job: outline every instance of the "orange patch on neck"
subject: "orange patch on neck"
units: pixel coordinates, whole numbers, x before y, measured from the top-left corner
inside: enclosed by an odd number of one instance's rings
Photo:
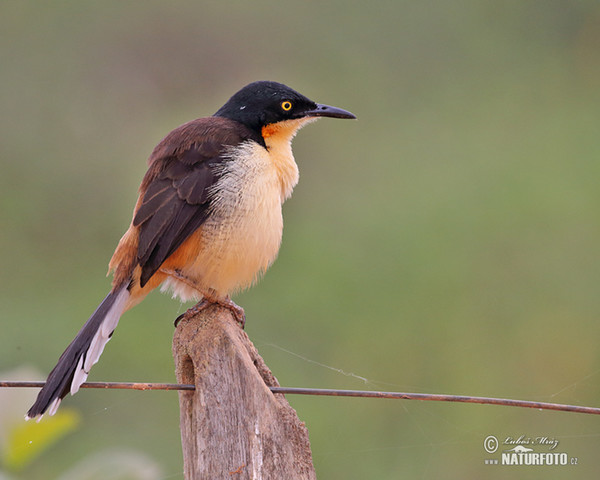
[[[280,121],[280,122],[269,124],[262,127],[261,133],[264,139],[271,137],[278,137],[284,140],[291,140],[298,130],[303,126],[317,119],[314,117],[303,117],[303,118]]]
[[[277,123],[273,123],[275,124],[269,124],[262,127],[262,129],[261,133],[263,137],[263,138],[267,138],[271,136],[276,135],[281,129],[281,125]]]

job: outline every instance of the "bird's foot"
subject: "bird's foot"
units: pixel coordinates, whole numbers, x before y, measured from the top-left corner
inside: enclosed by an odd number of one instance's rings
[[[234,317],[235,320],[239,323],[241,328],[244,329],[246,321],[245,313],[244,309],[231,300],[228,295],[224,300],[220,300],[216,302],[216,303],[230,311]]]
[[[184,319],[189,319],[212,305],[219,305],[229,310],[233,314],[234,318],[240,325],[243,330],[244,328],[246,319],[244,309],[236,304],[227,296],[225,299],[211,299],[205,298],[181,315],[177,317],[173,324],[176,328],[180,321]]]

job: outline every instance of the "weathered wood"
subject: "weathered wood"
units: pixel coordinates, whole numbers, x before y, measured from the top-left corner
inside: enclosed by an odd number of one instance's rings
[[[211,307],[189,319],[182,319],[174,333],[173,347],[178,383],[195,384],[196,391],[179,391],[180,411],[180,422],[184,462],[185,480],[214,479],[265,479],[316,479],[307,430],[282,394],[273,394],[268,387],[280,386],[245,333],[235,321],[227,309]]]

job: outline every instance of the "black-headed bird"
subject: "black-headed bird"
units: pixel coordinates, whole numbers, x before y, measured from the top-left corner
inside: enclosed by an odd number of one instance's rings
[[[281,242],[283,225],[282,206],[298,181],[298,169],[291,150],[291,140],[301,127],[321,117],[353,119],[354,115],[342,109],[316,103],[283,84],[269,81],[257,81],[246,86],[236,93],[212,116],[191,121],[173,130],[155,148],[149,158],[149,168],[142,181],[131,224],[120,241],[109,264],[109,271],[113,272],[112,289],[63,353],[25,418],[54,414],[67,392],[76,393],[97,361],[123,313],[138,303],[152,290],[159,286],[171,291],[183,301],[198,300],[198,304],[184,315],[191,315],[214,303],[229,308],[243,328],[245,312],[230,299],[230,295],[253,284],[276,258]]]

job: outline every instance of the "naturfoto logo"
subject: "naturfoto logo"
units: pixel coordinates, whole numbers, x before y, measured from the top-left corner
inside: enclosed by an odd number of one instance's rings
[[[509,436],[505,437],[501,443],[495,435],[488,435],[483,442],[485,451],[489,454],[494,454],[500,450],[500,458],[485,458],[485,464],[494,465],[502,465],[517,466],[521,465],[536,466],[558,466],[575,465],[579,462],[577,457],[570,457],[567,453],[555,451],[560,443],[555,437],[545,436],[533,436],[521,435],[517,437]],[[501,450],[502,445],[505,448]]]

